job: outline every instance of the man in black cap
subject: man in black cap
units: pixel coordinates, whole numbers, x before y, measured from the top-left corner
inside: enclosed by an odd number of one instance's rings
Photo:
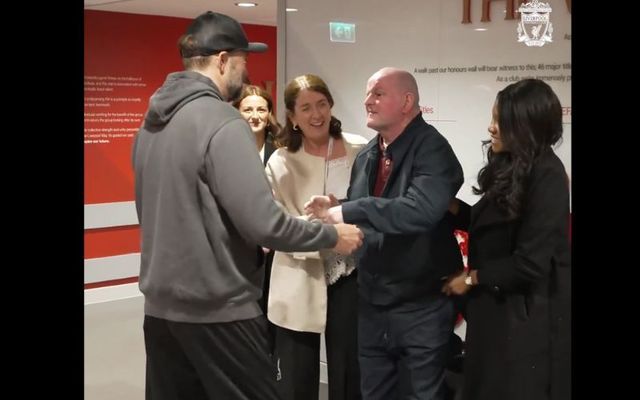
[[[270,357],[267,321],[258,304],[264,275],[262,246],[282,251],[314,251],[327,247],[347,255],[362,244],[362,232],[353,225],[343,224],[334,226],[304,221],[285,214],[274,201],[259,157],[255,150],[255,138],[247,122],[229,102],[240,93],[246,74],[247,53],[265,51],[268,47],[261,43],[249,43],[239,23],[226,15],[207,11],[192,22],[178,44],[186,71],[171,73],[151,98],[144,122],[134,141],[133,157],[137,214],[141,228],[141,262],[139,286],[145,297],[144,331],[146,355],[146,399],[182,399],[269,400],[278,398],[275,382],[276,370]]]

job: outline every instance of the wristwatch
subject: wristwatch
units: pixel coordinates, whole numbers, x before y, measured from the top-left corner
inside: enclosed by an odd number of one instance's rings
[[[465,277],[464,283],[469,286],[473,286],[473,282],[470,273]]]

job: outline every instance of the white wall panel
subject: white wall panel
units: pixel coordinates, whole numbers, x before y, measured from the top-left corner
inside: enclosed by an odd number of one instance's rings
[[[84,306],[94,304],[143,296],[138,287],[138,282],[133,283],[95,288],[84,290]]]
[[[93,283],[138,276],[140,267],[140,253],[132,253],[115,256],[87,259],[84,262],[84,284]]]
[[[487,128],[496,94],[510,82],[497,81],[498,77],[552,76],[565,77],[565,82],[548,82],[558,95],[563,106],[571,107],[570,67],[553,71],[536,69],[539,64],[565,64],[571,62],[571,16],[564,0],[550,0],[553,41],[541,47],[529,47],[517,41],[517,20],[504,20],[507,1],[491,2],[491,22],[481,22],[482,0],[471,0],[471,24],[463,24],[463,0],[326,0],[320,1],[286,0],[286,6],[298,8],[298,12],[286,14],[286,40],[278,44],[286,49],[284,64],[280,58],[279,68],[284,71],[285,82],[279,82],[279,117],[284,121],[283,89],[287,82],[296,76],[307,73],[317,74],[327,82],[335,100],[334,115],[342,121],[344,130],[372,138],[376,132],[366,127],[366,116],[363,103],[367,78],[384,66],[393,66],[412,71],[418,82],[422,106],[432,108],[433,112],[423,114],[450,142],[464,168],[465,183],[457,196],[472,204],[478,199],[471,194],[471,186],[476,184],[476,176],[483,163],[481,141],[488,138]],[[356,43],[329,42],[329,25],[330,21],[356,24]],[[569,108],[564,120],[564,141],[557,151],[571,177],[571,116]],[[434,68],[466,68],[485,66],[519,66],[519,70],[512,72],[489,71],[430,73],[417,71]],[[535,70],[520,70],[528,65],[536,66]]]
[[[84,229],[93,229],[120,226],[133,225],[139,225],[134,201],[128,201],[126,202],[103,203],[97,204],[89,204],[84,206]]]

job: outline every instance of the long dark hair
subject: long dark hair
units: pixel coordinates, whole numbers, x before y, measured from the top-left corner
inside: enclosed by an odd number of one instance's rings
[[[295,78],[289,82],[285,89],[284,100],[288,114],[294,114],[295,108],[295,103],[299,94],[303,90],[309,90],[323,94],[327,99],[332,108],[334,104],[334,100],[325,82],[318,76],[311,74],[306,74]],[[294,129],[290,119],[288,117],[285,126],[277,140],[291,152],[297,152],[301,147],[303,138],[303,134],[299,127]],[[341,121],[332,115],[329,125],[329,134],[336,139],[342,138]]]
[[[282,127],[278,122],[273,111],[273,101],[271,96],[264,88],[254,85],[248,84],[244,85],[240,96],[232,103],[234,107],[238,109],[240,108],[240,104],[244,98],[254,95],[261,97],[266,100],[269,114],[267,119],[267,123],[265,129],[265,141],[270,141],[277,147],[279,147],[275,139],[280,133]]]
[[[562,124],[562,111],[559,99],[548,84],[538,79],[526,79],[507,86],[497,94],[496,105],[500,138],[506,150],[496,153],[492,151],[489,140],[482,142],[487,152],[487,164],[478,172],[478,188],[473,187],[474,194],[483,194],[496,203],[507,215],[510,220],[520,217],[524,204],[529,177],[536,159],[561,140],[563,131]]]

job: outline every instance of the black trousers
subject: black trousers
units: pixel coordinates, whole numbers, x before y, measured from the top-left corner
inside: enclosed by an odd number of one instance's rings
[[[283,400],[318,400],[319,392],[320,334],[311,332],[299,332],[276,326],[275,331],[275,354],[278,372],[277,390]]]
[[[341,278],[328,288],[328,311],[325,335],[327,356],[329,400],[360,400],[360,376],[358,364],[357,347],[357,273],[355,270],[351,275]],[[309,332],[299,332],[276,326],[275,350],[281,378],[277,384],[279,392],[284,400],[318,400],[319,386],[320,334]]]
[[[361,299],[359,321],[359,357],[362,379],[362,392],[364,400],[406,400],[410,399],[445,400],[445,390],[444,373],[450,351],[449,344],[455,321],[455,311],[451,300],[442,293],[417,302],[407,302],[392,306],[378,306],[372,305]]]
[[[261,308],[265,316],[267,315],[268,305],[268,298],[270,287],[270,278],[272,267],[273,260],[275,251],[271,251],[264,256],[264,264],[265,276],[264,274],[262,297],[259,302]],[[268,327],[269,343],[270,354],[273,354],[275,345],[276,325],[267,320]],[[262,248],[259,249],[262,251]]]
[[[146,400],[278,400],[275,379],[276,375],[275,366],[269,354],[269,345],[266,319],[263,315],[253,319],[221,323],[192,323],[174,322],[145,315],[144,324],[144,331],[146,355]]]
[[[362,399],[360,385],[360,372],[358,356],[358,302],[357,269],[348,276],[341,278],[336,282],[328,287],[328,313],[325,334],[327,358],[329,400],[358,400]]]
[[[260,300],[260,306],[263,311],[264,315],[267,315],[268,303],[268,298],[270,287],[270,278],[272,267],[273,260],[274,256],[274,251],[271,251],[264,256],[264,271],[265,273],[263,283],[263,294]],[[262,249],[259,250],[262,251]]]

